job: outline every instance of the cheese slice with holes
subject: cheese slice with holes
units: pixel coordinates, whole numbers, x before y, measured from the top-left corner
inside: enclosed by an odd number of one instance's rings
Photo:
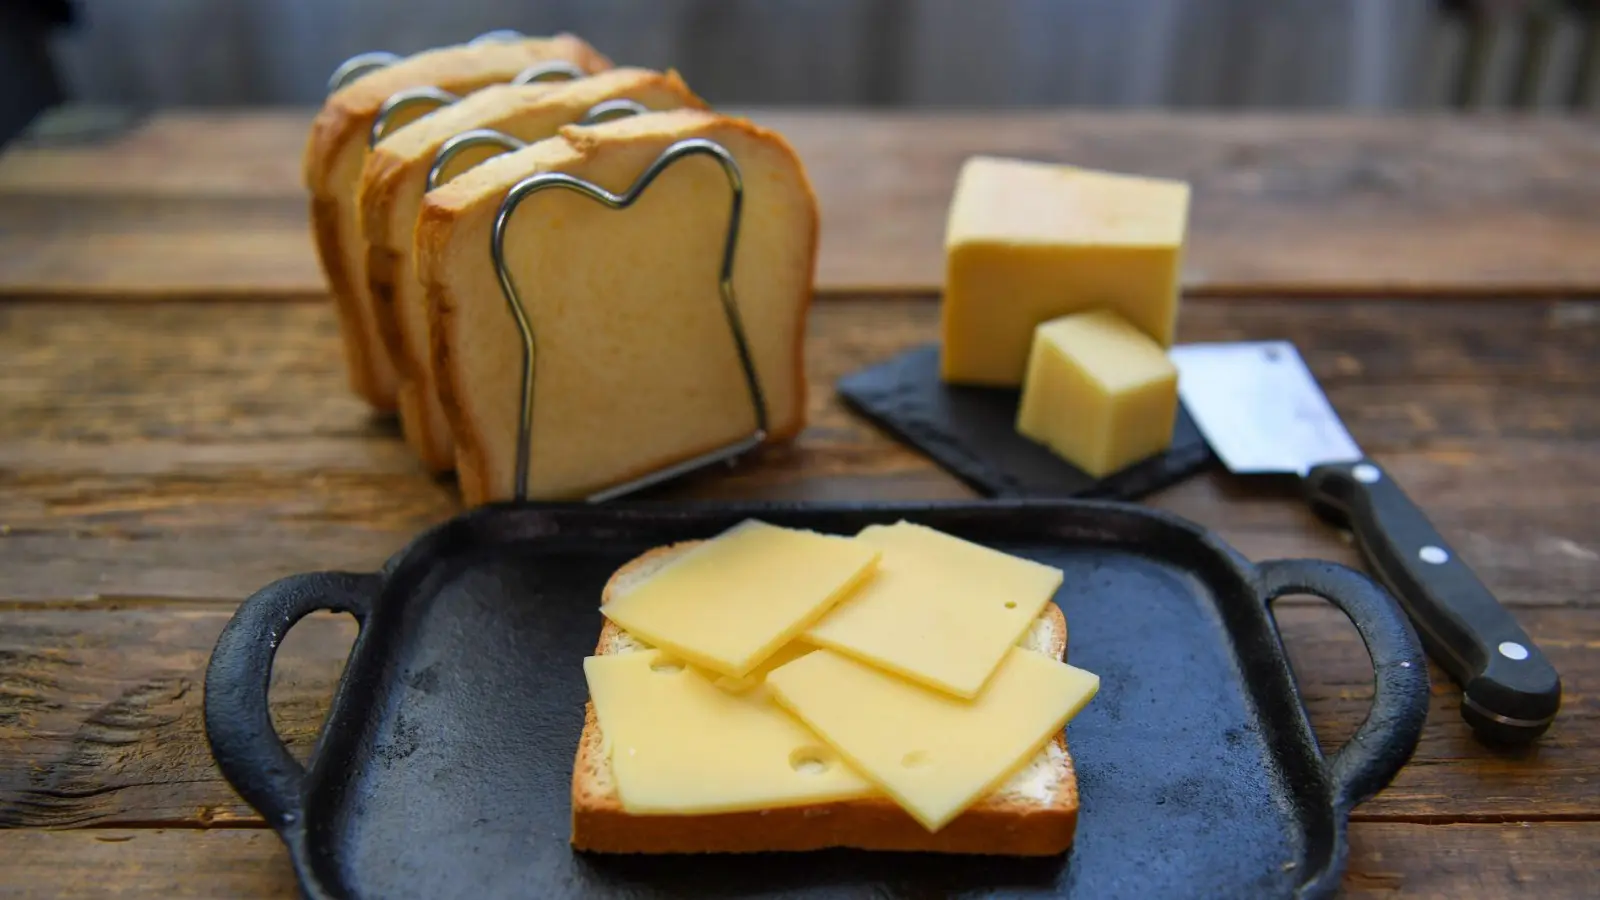
[[[830,650],[817,650],[773,671],[765,681],[774,698],[826,741],[848,763],[879,786],[928,829],[935,832],[977,800],[995,789],[1058,732],[1096,693],[1100,680],[1093,674],[1021,648],[1012,648],[985,690],[974,700],[964,700],[918,686]]]
[[[731,693],[715,687],[704,672],[677,662],[658,650],[585,658],[584,670],[622,805],[629,814],[703,814],[757,810],[852,799],[877,793],[875,788],[805,727],[774,704],[764,692]]]
[[[631,634],[723,676],[742,677],[814,622],[875,571],[879,552],[874,546],[849,538],[783,528],[751,519],[679,556],[645,581],[601,607],[604,615]]]
[[[876,576],[805,633],[808,641],[842,652],[935,688],[963,697],[974,697],[1063,582],[1060,570],[984,547],[920,525],[902,522],[889,526],[868,526],[855,539],[882,552]]]

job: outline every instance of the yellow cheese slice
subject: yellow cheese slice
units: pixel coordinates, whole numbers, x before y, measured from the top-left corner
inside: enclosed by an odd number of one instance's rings
[[[946,280],[942,309],[942,375],[948,382],[1016,386],[1023,380],[1034,326],[1051,318],[1095,307],[1112,307],[1163,347],[1173,341],[1179,302],[1179,278],[1189,203],[1189,186],[1182,182],[1011,159],[973,157],[963,166],[955,188],[946,229]]]
[[[816,649],[816,647],[803,640],[793,640],[781,647],[743,677],[718,676],[713,683],[722,690],[738,693],[760,689],[764,690],[764,683],[767,676],[771,671]]]
[[[890,526],[868,526],[855,540],[882,550],[877,575],[805,632],[807,641],[843,652],[927,685],[963,697],[974,697],[1062,583],[1062,571],[974,544],[917,524],[903,522]]]
[[[850,799],[877,793],[871,783],[843,762],[835,752],[762,693],[733,694],[716,688],[704,672],[676,661],[658,649],[586,658],[583,666],[622,805],[631,814],[697,814],[745,811]]]
[[[781,528],[752,519],[688,551],[631,590],[603,605],[602,612],[620,627],[651,644],[666,649],[718,674],[741,678],[821,616],[875,570],[879,553],[874,547],[854,539]]]
[[[1177,369],[1158,344],[1110,310],[1097,310],[1058,318],[1040,325],[1036,330],[1017,420],[1017,430],[1093,476],[1102,477],[1166,449],[1171,443],[1178,402]]]
[[[777,701],[807,724],[856,769],[877,784],[929,830],[935,832],[979,798],[990,793],[1055,735],[1096,693],[1100,680],[1093,674],[1027,650],[1013,648],[983,693],[973,700],[963,700],[923,688],[832,651],[818,650],[771,672],[766,684]]]

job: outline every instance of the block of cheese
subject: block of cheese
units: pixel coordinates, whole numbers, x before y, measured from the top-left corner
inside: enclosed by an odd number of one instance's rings
[[[1016,647],[1010,649],[992,680],[975,699],[965,700],[927,689],[830,650],[817,650],[768,674],[767,686],[777,701],[811,728],[849,764],[883,789],[930,831],[937,831],[976,800],[990,792],[1043,747],[1095,695],[1100,680],[1094,674]]]
[[[396,92],[429,85],[462,95],[492,84],[507,83],[530,65],[556,60],[568,61],[589,72],[611,68],[610,62],[581,39],[567,34],[553,37],[449,46],[420,53],[358,78],[329,96],[313,123],[304,157],[304,180],[311,193],[311,224],[321,264],[337,306],[351,384],[358,394],[379,410],[392,411],[397,403],[398,374],[381,337],[379,324],[368,293],[365,273],[366,251],[360,233],[356,191],[368,147],[371,125],[383,103]]]
[[[874,546],[847,538],[784,528],[751,519],[680,556],[652,576],[608,601],[602,609],[606,617],[628,632],[723,676],[743,677],[816,620],[874,572],[880,553]]]
[[[624,810],[634,815],[723,813],[845,800],[876,793],[872,784],[845,763],[826,745],[761,692],[733,693],[716,688],[702,671],[676,662],[660,650],[593,656],[584,660],[584,671],[597,718],[609,748],[611,769]]]
[[[902,522],[889,526],[868,526],[855,539],[882,552],[876,575],[805,632],[807,641],[845,653],[939,690],[967,698],[975,696],[1061,584],[1061,570],[974,544],[917,524]]]
[[[719,278],[730,215],[731,189],[722,167],[708,156],[685,158],[662,173],[628,210],[613,210],[585,196],[559,189],[531,195],[512,218],[505,238],[509,267],[537,342],[528,493],[533,500],[574,500],[748,437],[755,425],[753,406],[720,295]],[[469,505],[510,497],[516,470],[523,342],[505,300],[488,251],[493,220],[508,189],[537,172],[562,172],[621,193],[674,142],[706,138],[728,149],[743,174],[743,208],[732,278],[737,304],[768,413],[768,441],[787,440],[804,423],[803,337],[812,288],[818,223],[815,199],[799,160],[781,137],[741,119],[688,110],[644,114],[588,127],[568,126],[553,138],[484,162],[426,195],[418,222],[416,260],[430,308],[440,398],[455,437],[460,486]]]
[[[1040,325],[1035,332],[1017,420],[1018,432],[1047,446],[1069,462],[1098,479],[1169,447],[1178,405],[1177,370],[1161,347],[1111,310],[1098,310],[1066,316]]]
[[[428,309],[412,258],[416,222],[428,175],[441,145],[459,133],[480,128],[493,129],[529,144],[553,136],[559,127],[579,121],[594,105],[625,98],[650,109],[705,108],[676,74],[621,67],[573,81],[487,87],[392,133],[373,148],[363,169],[359,192],[362,232],[368,246],[367,279],[385,341],[399,374],[398,402],[404,435],[429,470],[442,471],[454,467],[454,447],[438,396],[431,354]],[[487,147],[463,152],[444,172],[444,180],[503,150]]]
[[[947,382],[1014,387],[1022,382],[1033,328],[1042,321],[1097,306],[1114,309],[1164,347],[1173,341],[1178,306],[1179,276],[1190,191],[1186,183],[1015,160],[977,157],[968,160],[958,177],[946,229],[946,279],[942,310],[942,376]]]

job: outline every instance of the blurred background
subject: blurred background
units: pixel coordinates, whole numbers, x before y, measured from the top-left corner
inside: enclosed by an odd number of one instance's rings
[[[414,51],[505,27],[536,35],[561,30],[576,32],[620,63],[679,69],[700,94],[719,104],[946,106],[1244,107],[1371,110],[1458,108],[1594,109],[1600,90],[1600,3],[1595,0],[854,0],[87,0],[0,0],[0,86],[10,118],[59,100],[138,107],[226,105],[307,105],[319,102],[327,75],[343,58],[367,50]]]

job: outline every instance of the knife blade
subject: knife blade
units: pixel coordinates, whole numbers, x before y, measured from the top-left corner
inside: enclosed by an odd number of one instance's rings
[[[1516,744],[1535,739],[1548,728],[1560,706],[1560,678],[1543,653],[1387,472],[1357,447],[1291,342],[1283,341],[1175,345],[1169,353],[1179,372],[1179,395],[1218,458],[1233,473],[1294,473],[1301,476],[1311,504],[1319,513],[1352,532],[1369,566],[1407,611],[1432,658],[1463,688],[1462,716],[1483,739]]]

